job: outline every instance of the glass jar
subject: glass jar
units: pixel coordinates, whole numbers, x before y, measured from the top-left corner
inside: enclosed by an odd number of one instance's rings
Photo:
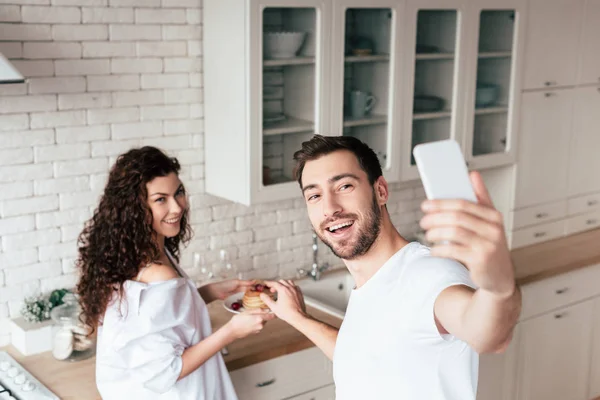
[[[63,304],[52,309],[51,313],[51,317],[58,327],[54,336],[52,353],[57,360],[72,361],[79,361],[90,357],[94,355],[96,346],[95,339],[88,336],[92,330],[80,320],[81,309],[77,296],[71,293],[67,293],[62,297]]]

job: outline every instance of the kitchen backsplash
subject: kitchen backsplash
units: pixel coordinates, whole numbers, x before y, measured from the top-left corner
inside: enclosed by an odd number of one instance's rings
[[[10,341],[8,319],[18,316],[24,297],[62,287],[72,287],[77,279],[74,263],[77,253],[76,239],[84,223],[92,214],[104,185],[108,170],[118,155],[130,148],[145,145],[157,146],[178,157],[183,166],[182,178],[189,193],[195,238],[182,253],[182,266],[193,276],[198,276],[192,265],[192,252],[203,252],[208,262],[217,262],[220,249],[227,249],[234,265],[248,277],[295,276],[297,268],[310,266],[312,234],[300,192],[298,199],[250,207],[240,206],[204,193],[204,148],[202,72],[202,0],[2,0],[0,7],[0,50],[29,79],[26,84],[0,86],[0,347]],[[396,225],[403,234],[410,236],[418,229],[419,205],[425,194],[418,183],[411,185],[391,185],[392,193],[388,208]],[[320,258],[338,266],[342,263],[321,245]]]

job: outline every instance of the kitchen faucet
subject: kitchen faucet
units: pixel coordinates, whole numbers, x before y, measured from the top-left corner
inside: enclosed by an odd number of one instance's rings
[[[319,267],[318,258],[318,237],[314,231],[312,235],[313,241],[312,247],[313,255],[313,262],[310,270],[306,270],[302,268],[297,270],[300,276],[306,276],[310,277],[315,281],[319,281],[321,273],[325,271],[330,268],[329,264],[325,263]]]

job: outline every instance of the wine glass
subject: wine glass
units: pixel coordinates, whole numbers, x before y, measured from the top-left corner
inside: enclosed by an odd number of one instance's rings
[[[195,251],[193,254],[193,265],[194,269],[198,274],[199,278],[197,284],[199,285],[208,281],[212,279],[214,275],[211,267],[206,262],[204,255]]]
[[[221,249],[219,253],[219,259],[220,259],[217,273],[219,278],[224,280],[234,278],[236,275],[236,270],[235,266],[231,262],[229,253],[225,249]]]

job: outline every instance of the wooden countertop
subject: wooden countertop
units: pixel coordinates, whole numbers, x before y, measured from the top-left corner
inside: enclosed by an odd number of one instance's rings
[[[0,349],[6,351],[36,378],[63,400],[101,400],[100,395],[97,390],[95,380],[95,357],[77,362],[56,361],[50,352],[43,353],[26,357],[22,355],[11,345]],[[307,338],[281,320],[274,320],[268,322],[262,332],[237,341],[228,346],[229,355],[224,357],[228,369],[233,370],[314,346]],[[224,309],[221,301],[215,301],[208,306],[214,331],[230,320],[232,314]],[[341,320],[308,306],[308,312],[316,318],[337,327],[341,326]]]
[[[590,231],[511,251],[518,283],[522,285],[580,268],[600,263],[600,229]],[[74,363],[55,361],[49,352],[27,357],[22,356],[10,345],[0,350],[6,350],[29,371],[63,400],[100,399],[95,383],[95,358]],[[238,341],[228,346],[229,355],[224,357],[228,370],[234,370],[314,346],[309,340],[285,323],[279,320],[269,321],[261,333]],[[222,302],[213,302],[209,307],[213,328],[217,329],[229,320],[231,316],[222,306]],[[309,313],[318,319],[337,327],[341,326],[341,320],[309,307]]]
[[[593,265],[600,264],[600,229],[593,230],[514,250],[511,252],[516,271],[517,282],[521,285],[544,279],[584,267]]]

